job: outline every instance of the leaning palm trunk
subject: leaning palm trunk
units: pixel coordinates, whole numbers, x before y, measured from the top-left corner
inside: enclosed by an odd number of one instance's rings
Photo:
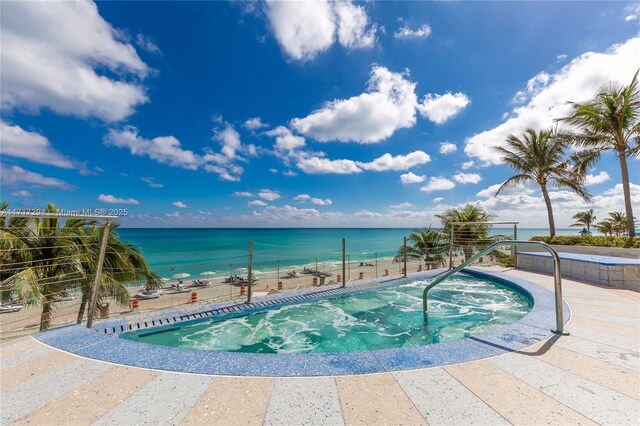
[[[84,317],[86,306],[89,300],[89,294],[88,292],[83,290],[82,295],[81,301],[77,317],[77,324],[81,324]]]
[[[543,195],[547,210],[550,232],[550,236],[553,237],[555,236],[555,225],[552,207],[550,198],[545,184],[541,184],[541,191]]]
[[[620,164],[622,177],[622,182],[624,197],[626,214],[628,233],[628,237],[636,237],[635,228],[635,224],[633,212],[631,202],[631,198],[628,169],[626,155],[625,150],[618,151],[618,156]]]

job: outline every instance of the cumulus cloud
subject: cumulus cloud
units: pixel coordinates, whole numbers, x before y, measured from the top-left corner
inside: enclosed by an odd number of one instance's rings
[[[80,2],[27,2],[3,2],[0,37],[3,41],[0,56],[2,71],[0,78],[0,93],[2,109],[21,109],[35,112],[45,107],[59,114],[81,117],[96,117],[108,122],[119,121],[131,115],[136,107],[148,100],[145,90],[140,82],[149,72],[149,68],[140,58],[133,47],[120,39],[119,32],[100,16],[96,4],[90,1]],[[97,70],[109,69],[108,74]]]
[[[425,164],[431,161],[431,159],[429,155],[422,151],[416,151],[409,154],[393,156],[387,153],[376,159],[370,162],[360,162],[356,163],[364,170],[381,171],[392,171],[407,170],[415,166]]]
[[[408,25],[405,25],[399,29],[395,34],[394,32],[394,38],[401,39],[407,39],[426,38],[430,35],[432,31],[431,27],[427,24],[423,24],[423,25],[415,29],[410,28]]]
[[[321,142],[333,141],[367,143],[377,143],[389,137],[398,129],[412,127],[416,121],[415,111],[417,102],[417,98],[414,92],[415,88],[415,83],[408,81],[404,73],[395,73],[384,67],[374,65],[365,93],[347,99],[330,101],[322,107],[303,118],[294,118],[291,122],[291,126],[298,132]]]
[[[237,191],[233,193],[233,196],[240,197],[251,197],[255,196],[250,192],[242,191]]]
[[[368,15],[363,7],[355,5],[350,1],[331,2],[326,0],[322,0],[303,2],[288,2],[267,0],[265,9],[271,28],[283,51],[289,58],[300,61],[306,61],[314,59],[317,55],[331,47],[336,39],[343,46],[349,49],[362,48],[368,48],[374,46],[376,26],[370,24]]]
[[[267,189],[263,189],[257,193],[258,197],[269,201],[274,201],[281,198],[280,192]]]
[[[607,172],[603,171],[602,171],[596,175],[591,174],[587,174],[585,179],[585,183],[587,186],[599,184],[603,183],[611,179]]]
[[[151,177],[141,177],[140,179],[150,187],[153,188],[162,188],[164,185],[155,181],[155,178]]]
[[[163,55],[161,50],[156,43],[156,41],[152,37],[141,34],[137,34],[135,42],[138,47],[149,53],[156,55]]]
[[[629,82],[638,67],[638,52],[640,52],[640,37],[634,37],[623,43],[614,45],[605,52],[587,52],[576,58],[553,74],[541,73],[529,80],[520,99],[523,105],[515,107],[504,122],[495,127],[469,137],[466,141],[465,154],[477,158],[486,164],[501,164],[500,154],[495,151],[495,146],[501,146],[510,134],[520,135],[528,128],[542,129],[553,125],[553,120],[568,115],[570,108],[566,101],[584,102],[592,98],[602,86],[610,81]]]
[[[302,137],[294,135],[287,127],[283,126],[279,126],[265,133],[269,136],[275,137],[276,141],[275,146],[276,151],[290,151],[294,150],[299,149],[305,146],[305,139]]]
[[[297,167],[304,172],[308,174],[348,174],[361,173],[362,171],[355,161],[343,159],[341,160],[332,160],[315,156],[311,156],[302,159],[297,163]]]
[[[625,18],[624,17],[625,22],[629,22],[637,20],[640,16],[640,2],[635,2],[637,3],[632,3],[625,7],[625,9],[624,9],[626,13]]]
[[[411,184],[424,182],[426,178],[426,176],[422,175],[417,175],[411,172],[408,172],[408,173],[400,175],[401,182],[404,184]]]
[[[457,147],[456,144],[448,142],[444,142],[440,144],[440,147],[439,152],[444,155],[452,153],[457,151]]]
[[[173,136],[164,136],[148,139],[139,135],[138,129],[132,126],[126,126],[121,130],[110,129],[103,139],[105,145],[128,149],[133,155],[150,158],[160,163],[191,170],[203,169],[208,172],[215,173],[223,180],[238,181],[240,176],[243,172],[243,168],[236,164],[235,160],[243,160],[236,153],[243,148],[238,134],[232,126],[226,123],[224,129],[215,129],[213,139],[219,141],[222,146],[220,152],[209,151],[201,155],[182,147],[181,142]]]
[[[50,165],[67,169],[71,169],[75,167],[74,163],[68,158],[54,149],[49,140],[41,134],[36,132],[27,131],[16,125],[11,125],[0,119],[0,139],[2,150],[2,155],[27,159],[33,162]]]
[[[267,203],[261,200],[252,200],[254,201],[250,201],[248,204],[249,207],[264,207],[268,205]]]
[[[423,98],[422,102],[418,105],[418,109],[422,116],[437,124],[443,124],[458,114],[468,106],[471,100],[463,93],[459,92],[454,94],[446,93],[442,95],[434,94],[428,94]]]
[[[114,204],[128,204],[139,205],[139,201],[133,198],[119,198],[109,194],[100,194],[98,197],[98,201],[105,203]]]
[[[401,203],[392,205],[389,206],[389,209],[394,210],[411,209],[415,208],[415,205],[411,203],[407,202],[405,202]]]
[[[479,174],[475,173],[458,173],[454,175],[453,179],[457,182],[463,184],[475,184],[479,183],[482,179],[482,178]]]
[[[449,190],[455,187],[455,183],[448,179],[441,177],[431,177],[426,185],[421,188],[421,191],[428,192],[443,190]]]
[[[263,123],[260,117],[254,117],[249,119],[248,119],[243,123],[242,127],[243,127],[248,130],[258,130],[264,128],[269,127],[269,125],[265,123]]]
[[[472,161],[469,161],[462,163],[461,167],[463,170],[467,170],[473,167],[475,163],[471,160]]]
[[[18,166],[8,166],[4,164],[0,164],[0,181],[2,185],[11,186],[27,184],[38,187],[50,187],[65,190],[73,189],[74,187],[65,181],[57,178],[47,177],[35,172],[28,171]]]
[[[327,198],[327,199],[316,198],[311,196],[307,194],[301,194],[295,197],[294,196],[294,200],[302,203],[309,202],[316,205],[325,206],[332,205],[332,200]]]
[[[188,208],[188,206],[184,203],[180,201],[175,201],[177,202],[173,202],[172,205],[179,208]]]

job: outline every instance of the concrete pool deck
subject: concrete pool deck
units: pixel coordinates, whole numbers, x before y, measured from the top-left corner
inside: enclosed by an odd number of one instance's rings
[[[51,348],[30,337],[13,340],[0,346],[0,408],[2,424],[332,424],[634,424],[640,416],[640,295],[631,291],[610,289],[564,279],[564,297],[574,314],[566,327],[571,336],[554,337],[521,350],[491,358],[459,364],[397,372],[334,377],[270,378],[208,376],[132,368],[83,358]],[[552,277],[518,270],[489,268],[553,289]]]

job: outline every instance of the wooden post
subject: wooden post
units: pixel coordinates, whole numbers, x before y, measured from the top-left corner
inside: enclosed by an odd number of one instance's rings
[[[248,265],[248,283],[247,302],[245,303],[251,303],[252,301],[252,251],[253,253],[252,246],[252,241],[249,241]]]
[[[346,248],[345,238],[342,238],[342,287],[346,287],[346,266],[345,262]]]
[[[403,262],[404,267],[403,276],[406,277],[407,277],[407,238],[405,235],[404,240],[404,248],[403,253],[404,251]]]
[[[100,279],[102,271],[106,250],[107,243],[110,230],[110,222],[106,221],[105,225],[103,228],[103,232],[95,279],[90,302],[88,316],[87,325],[87,329],[92,327],[97,299],[98,290],[100,283]]]

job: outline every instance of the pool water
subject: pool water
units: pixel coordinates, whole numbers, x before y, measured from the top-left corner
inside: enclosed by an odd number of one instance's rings
[[[338,297],[275,308],[239,317],[217,320],[210,320],[151,334],[142,332],[122,333],[122,337],[153,344],[206,350],[261,353],[319,353],[359,351],[423,345],[459,339],[514,323],[528,313],[531,308],[531,301],[521,293],[488,280],[460,275],[441,284],[429,292],[429,321],[425,323],[422,305],[422,293],[429,281],[419,280],[406,284]]]

